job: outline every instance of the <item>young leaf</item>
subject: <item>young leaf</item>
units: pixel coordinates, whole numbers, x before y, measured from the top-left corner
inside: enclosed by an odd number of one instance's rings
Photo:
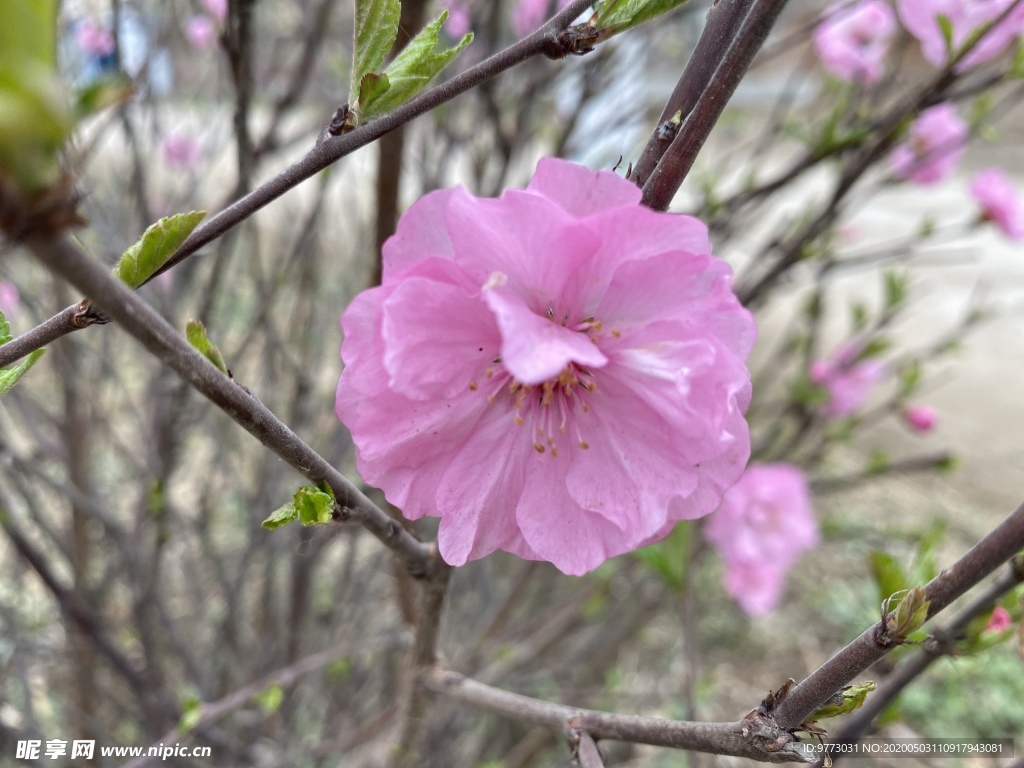
[[[684,4],[687,0],[605,0],[596,6],[596,26],[601,33],[601,39],[607,39],[613,35],[645,22]]]
[[[202,322],[195,320],[189,320],[186,326],[186,335],[188,342],[225,374],[229,373],[223,357],[218,347],[209,340],[205,327]]]
[[[304,526],[311,526],[326,523],[332,519],[335,501],[333,490],[324,482],[317,486],[303,486],[294,494],[292,502],[281,507],[262,523],[263,527],[272,530],[283,526],[295,520],[299,520]]]
[[[398,34],[401,6],[400,0],[355,0],[355,20],[354,43],[349,103],[355,105],[363,78],[367,74],[375,72],[381,65],[394,44]]]
[[[869,557],[869,564],[878,589],[878,593],[881,600],[885,600],[894,594],[908,589],[909,578],[900,564],[893,556],[880,550],[872,551]]]
[[[953,52],[954,31],[951,20],[947,14],[937,14],[936,20],[944,39],[947,55],[947,57],[952,56]]]
[[[845,686],[832,697],[828,701],[823,707],[812,714],[806,722],[813,723],[820,719],[824,719],[846,714],[860,708],[863,704],[868,694],[876,689],[876,684],[872,681],[866,681],[860,684]]]
[[[182,244],[205,216],[205,211],[194,211],[163,218],[150,226],[136,243],[124,253],[114,268],[114,273],[131,288],[137,288],[153,275]]]
[[[274,714],[280,707],[284,699],[284,691],[282,687],[279,683],[272,683],[263,691],[253,696],[253,699],[264,713],[268,715]]]
[[[190,696],[184,700],[182,707],[182,715],[178,725],[178,731],[184,735],[188,733],[198,725],[202,718],[202,703],[198,697]]]
[[[37,349],[31,353],[24,359],[12,368],[8,368],[0,369],[0,397],[9,392],[18,381],[39,359],[44,353],[45,349]]]
[[[8,343],[12,338],[9,324],[2,310],[0,310],[0,345]]]
[[[438,18],[429,24],[405,47],[384,72],[390,87],[380,92],[378,88],[370,89],[368,102],[360,98],[359,109],[362,119],[367,120],[381,115],[406,102],[420,91],[472,41],[473,33],[467,33],[453,48],[438,50],[439,32],[448,15],[448,11],[443,11]]]

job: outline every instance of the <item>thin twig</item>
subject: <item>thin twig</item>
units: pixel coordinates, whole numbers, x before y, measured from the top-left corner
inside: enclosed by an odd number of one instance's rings
[[[576,734],[577,740],[574,751],[574,754],[581,768],[604,768],[604,763],[596,743],[589,733],[582,731]]]
[[[785,729],[796,728],[838,691],[888,653],[894,646],[887,638],[884,620],[869,629],[826,662],[792,690],[773,714],[778,725]],[[1001,565],[1009,560],[1024,548],[1024,503],[957,561],[925,586],[928,603],[928,619],[932,618]]]
[[[222,373],[198,352],[153,309],[112,275],[110,271],[87,256],[68,237],[55,239],[31,238],[25,242],[31,252],[52,271],[92,298],[105,314],[120,324],[153,354],[284,460],[314,483],[327,482],[335,493],[342,518],[358,521],[399,556],[413,575],[419,578],[427,573],[432,550],[403,529],[395,520],[377,507],[330,464],[304,442],[249,391]]]

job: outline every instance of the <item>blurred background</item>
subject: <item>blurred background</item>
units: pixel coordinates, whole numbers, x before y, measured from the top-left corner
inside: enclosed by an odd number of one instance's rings
[[[783,602],[767,616],[749,617],[725,595],[721,563],[692,523],[642,555],[619,557],[583,579],[499,553],[455,572],[441,649],[454,669],[511,690],[585,707],[698,720],[735,720],[790,677],[801,678],[877,619],[886,584],[878,563],[891,561],[912,581],[949,564],[1017,505],[1024,487],[1024,402],[1019,393],[1024,254],[990,227],[977,227],[965,189],[973,171],[998,163],[1021,180],[1024,149],[1018,87],[1001,82],[956,177],[926,191],[874,178],[806,257],[752,306],[763,330],[751,362],[756,388],[751,420],[758,460],[800,464],[811,482],[823,541],[791,571]],[[89,738],[104,746],[204,745],[214,756],[165,760],[180,766],[370,766],[390,764],[415,586],[378,542],[355,526],[266,530],[260,525],[303,480],[111,324],[57,341],[0,409],[0,765],[32,764],[14,759],[17,740]],[[684,9],[611,40],[586,57],[531,61],[334,164],[141,291],[179,329],[191,318],[203,321],[234,375],[312,446],[356,481],[350,439],[333,412],[341,336],[338,319],[350,299],[379,277],[379,250],[403,209],[431,189],[459,184],[482,196],[526,183],[539,157],[555,155],[622,172],[637,158],[701,30],[708,4],[692,0]],[[195,209],[216,212],[305,154],[348,92],[353,7],[339,0],[214,2],[63,2],[59,46],[66,79],[80,87],[121,71],[132,79],[133,97],[82,124],[67,152],[89,224],[77,234],[88,252],[110,264],[158,217]],[[850,96],[819,67],[808,38],[822,5],[793,0],[672,208],[707,220],[715,249],[749,285],[764,249],[781,245],[822,205],[835,169],[816,162],[772,190],[765,185],[807,155],[808,135]],[[1024,737],[1024,672],[1016,640],[1006,633],[999,643],[978,643],[939,663],[883,716],[890,735]],[[437,699],[429,714],[416,765],[504,767],[566,765],[568,753],[559,736]],[[447,7],[451,43],[471,28],[475,41],[441,78],[471,66],[535,28],[556,8],[510,0],[439,3],[404,0],[402,26],[406,37]],[[822,416],[806,368],[852,338],[875,344],[888,373],[855,416],[837,423]],[[17,336],[80,298],[14,250],[0,252],[0,304]],[[608,743],[609,765],[723,766],[735,760]],[[928,66],[903,32],[883,90],[855,97],[884,101],[928,77]],[[927,433],[909,428],[903,414],[912,401],[935,409],[939,422]],[[435,522],[409,526],[432,540]],[[98,755],[88,765],[130,764]]]

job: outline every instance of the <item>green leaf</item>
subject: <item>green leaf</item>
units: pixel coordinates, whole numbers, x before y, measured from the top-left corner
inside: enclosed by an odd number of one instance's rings
[[[906,275],[902,275],[894,271],[889,270],[884,273],[885,309],[888,310],[894,309],[904,302],[907,296],[908,288],[908,280]]]
[[[372,98],[368,101],[359,100],[359,112],[362,119],[368,120],[385,113],[403,104],[425,87],[434,77],[469,45],[473,38],[473,33],[467,33],[453,48],[439,48],[439,31],[449,14],[444,10],[436,19],[425,27],[402,51],[384,71],[389,87],[382,92],[375,88],[370,94]]]
[[[881,550],[875,550],[869,554],[869,563],[873,577],[878,589],[880,600],[885,600],[897,593],[908,589],[909,579],[904,570],[895,557]]]
[[[947,14],[938,14],[936,20],[942,34],[946,46],[947,57],[951,56],[953,52],[953,48],[954,32],[951,20]]]
[[[132,80],[125,74],[120,72],[106,75],[92,82],[75,92],[74,97],[76,112],[79,119],[87,117],[105,109],[125,102],[133,95],[134,91]]]
[[[0,369],[0,398],[10,391],[22,376],[41,358],[46,349],[37,349],[31,353],[12,368],[8,368]]]
[[[589,22],[597,27],[601,34],[600,39],[604,40],[620,32],[643,23],[684,4],[687,0],[605,0],[595,6],[596,19]]]
[[[284,691],[282,687],[279,683],[273,683],[263,691],[253,696],[253,699],[266,715],[270,715],[278,711],[284,699]]]
[[[1024,79],[1024,37],[1018,40],[1010,70],[1010,74],[1017,79]]]
[[[292,522],[298,518],[298,513],[293,504],[289,503],[281,507],[276,511],[262,523],[263,527],[269,530],[273,530],[286,525]]]
[[[355,104],[364,76],[379,69],[397,39],[401,12],[401,0],[355,0],[355,23],[353,57],[349,103]]]
[[[326,523],[332,520],[336,500],[333,491],[328,484],[322,482],[317,486],[303,486],[294,494],[292,502],[283,506],[273,513],[262,525],[271,531],[295,520],[299,520],[304,526],[312,526]]]
[[[358,99],[358,105],[371,104],[376,100],[382,97],[390,88],[390,82],[387,74],[379,74],[369,73],[364,75],[360,84]]]
[[[178,730],[184,735],[194,729],[200,723],[202,716],[202,703],[198,697],[190,696],[184,700],[182,707],[182,715],[178,724]]]
[[[921,380],[922,372],[921,364],[919,360],[912,360],[903,366],[899,372],[900,392],[900,397],[905,398],[912,394],[917,388]]]
[[[0,311],[0,345],[8,343],[12,338],[10,331],[10,327],[5,315],[1,309]]]
[[[901,598],[895,610],[887,619],[887,630],[896,638],[903,640],[921,628],[927,619],[928,608],[930,604],[926,597],[926,591],[921,587],[914,587],[906,592]]]
[[[868,694],[876,689],[876,684],[872,681],[867,681],[859,684],[846,686],[829,699],[823,707],[813,713],[806,722],[813,723],[818,720],[834,717],[849,713],[861,707],[865,701]]]
[[[138,242],[125,252],[114,268],[114,273],[131,288],[136,289],[160,269],[163,265],[185,241],[205,215],[205,211],[193,211],[163,218],[148,227]]]
[[[218,347],[209,340],[204,324],[196,320],[189,320],[186,326],[186,336],[190,344],[195,348],[220,370],[225,374],[229,374],[225,361]]]

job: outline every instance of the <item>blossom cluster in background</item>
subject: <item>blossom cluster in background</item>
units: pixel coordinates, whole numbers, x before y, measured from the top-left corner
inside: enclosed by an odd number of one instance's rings
[[[411,519],[440,515],[439,546],[444,560],[456,566],[499,549],[550,562],[569,575],[588,572],[609,558],[666,537],[678,521],[708,515],[743,472],[751,450],[744,414],[752,392],[745,362],[756,337],[754,321],[732,293],[730,267],[711,255],[706,226],[692,217],[659,213],[640,205],[640,188],[613,173],[546,158],[525,190],[508,190],[498,199],[477,199],[461,188],[429,193],[405,213],[383,251],[383,284],[356,297],[342,317],[344,367],[337,393],[337,414],[353,434],[359,473]]]
[[[780,463],[763,465],[751,464],[738,482],[726,492],[720,507],[708,520],[704,528],[705,536],[721,556],[724,564],[724,585],[727,593],[749,614],[759,616],[772,611],[778,604],[783,593],[786,574],[802,554],[815,546],[819,538],[819,529],[811,504],[809,491],[803,472],[796,466]]]
[[[206,13],[193,15],[187,22],[185,31],[186,37],[195,50],[204,51],[210,50],[216,46],[218,29],[223,26],[227,16],[227,0],[202,0]]]
[[[825,12],[825,20],[814,30],[813,39],[817,53],[826,69],[840,79],[871,84],[877,82],[881,77],[891,40],[896,30],[895,14],[883,0],[865,0],[859,4],[833,7]]]
[[[903,26],[920,42],[922,54],[927,61],[937,67],[944,66],[979,30],[999,17],[1013,4],[1015,0],[898,0],[897,7]],[[1006,18],[987,33],[957,65],[957,71],[962,72],[992,59],[1004,52],[1014,40],[1024,32],[1024,4],[1018,4]],[[940,16],[948,20],[952,36],[950,49],[940,23]]]
[[[963,154],[968,133],[967,124],[959,117],[951,104],[941,103],[924,110],[910,128],[907,140],[895,149],[891,157],[892,171],[899,178],[924,185],[935,184],[947,178],[955,169]]]
[[[0,280],[0,309],[4,314],[8,322],[14,322],[20,313],[20,295],[15,285],[8,281]]]
[[[823,411],[826,416],[837,419],[851,416],[861,409],[873,389],[884,377],[886,370],[885,364],[876,358],[861,359],[861,345],[852,342],[840,345],[828,360],[816,361],[811,364],[808,373],[809,380],[826,391],[828,398]]]

